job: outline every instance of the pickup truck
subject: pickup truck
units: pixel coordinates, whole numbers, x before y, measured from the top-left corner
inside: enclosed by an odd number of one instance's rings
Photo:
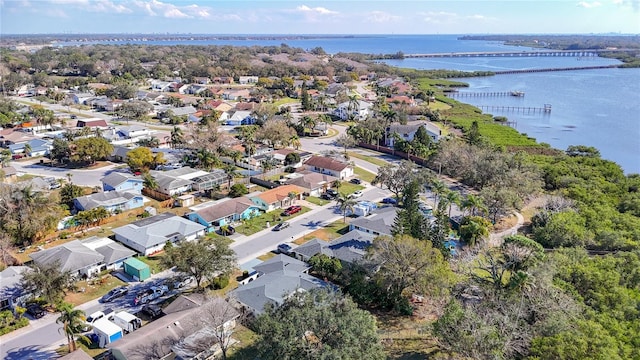
[[[143,304],[148,303],[153,300],[160,297],[168,292],[168,287],[163,285],[164,286],[154,286],[147,290],[137,294],[134,300],[134,305],[141,303]]]

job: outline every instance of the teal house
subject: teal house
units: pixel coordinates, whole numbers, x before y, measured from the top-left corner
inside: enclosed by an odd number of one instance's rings
[[[208,232],[214,231],[216,227],[227,225],[231,223],[245,219],[249,219],[260,214],[260,208],[252,201],[244,197],[241,197],[208,204],[204,207],[194,207],[195,211],[187,214],[189,219],[206,227]]]

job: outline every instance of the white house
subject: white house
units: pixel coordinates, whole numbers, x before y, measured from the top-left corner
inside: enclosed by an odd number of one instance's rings
[[[342,162],[329,157],[319,156],[313,156],[303,163],[308,170],[309,170],[323,174],[327,174],[342,180],[354,175],[353,167],[348,163]]]
[[[254,84],[258,82],[259,81],[259,77],[257,76],[240,76],[239,79],[239,83],[244,85],[249,84]]]
[[[346,120],[352,117],[356,120],[364,120],[369,116],[371,112],[372,104],[366,101],[358,100],[356,105],[355,103],[351,109],[350,107],[350,102],[346,102],[340,103],[334,111],[334,115],[338,117],[342,120]]]
[[[115,240],[133,249],[142,255],[146,256],[162,250],[167,242],[175,243],[181,241],[191,241],[205,234],[205,226],[196,223],[171,213],[164,213],[159,215],[143,219],[112,230],[115,235]]]
[[[420,127],[424,127],[427,133],[432,139],[435,142],[439,141],[441,134],[441,129],[429,122],[425,121],[413,121],[404,125],[396,123],[390,125],[386,130],[386,146],[390,147],[394,147],[394,138],[393,134],[397,134],[402,139],[406,141],[412,141],[414,138],[416,133]]]

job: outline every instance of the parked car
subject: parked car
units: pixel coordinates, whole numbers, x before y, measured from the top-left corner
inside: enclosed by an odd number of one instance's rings
[[[29,304],[26,309],[26,313],[37,319],[42,318],[45,314],[46,313],[44,309],[40,306],[36,304]]]
[[[235,228],[229,225],[225,225],[220,227],[219,232],[221,235],[226,236],[232,235],[236,232]]]
[[[297,205],[293,205],[295,206],[291,206],[284,210],[281,215],[284,216],[288,216],[296,213],[302,210],[302,207]]]
[[[292,247],[290,245],[286,244],[282,243],[284,244],[279,244],[277,247],[278,252],[281,253],[287,254],[291,251]]]
[[[146,314],[152,318],[158,317],[162,314],[162,310],[159,305],[153,304],[147,304],[142,307],[141,311]]]
[[[140,303],[144,304],[156,299],[165,294],[169,291],[167,286],[154,286],[149,289],[140,293],[138,293],[134,299],[134,305]]]
[[[384,204],[393,204],[393,205],[397,204],[397,200],[393,198],[389,197],[382,199],[381,203],[382,202]]]
[[[333,197],[337,197],[339,195],[338,191],[337,191],[333,189],[328,189],[324,192],[327,194]]]
[[[362,196],[363,194],[363,192],[359,190],[357,191],[356,191],[349,195],[350,198],[358,198]]]
[[[291,225],[287,222],[282,222],[278,224],[273,228],[273,231],[279,231],[284,229],[290,226]]]
[[[103,302],[109,302],[114,300],[127,294],[128,294],[128,290],[127,286],[122,286],[115,288],[110,291],[102,297],[100,301]]]
[[[360,179],[354,178],[350,180],[350,183],[359,185],[363,182]]]
[[[326,193],[323,193],[320,197],[321,199],[328,200],[333,200],[334,198],[334,197]]]
[[[194,278],[190,276],[185,277],[175,279],[174,283],[173,281],[173,288],[176,289],[180,289],[188,286],[192,283],[194,282]]]
[[[95,322],[103,318],[111,318],[115,314],[113,310],[113,309],[108,308],[110,309],[106,309],[103,311],[97,311],[91,314],[86,318],[85,323],[82,329],[83,331],[87,331],[91,330]]]

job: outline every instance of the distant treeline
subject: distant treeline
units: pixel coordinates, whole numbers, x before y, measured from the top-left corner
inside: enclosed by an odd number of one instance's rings
[[[640,49],[640,36],[638,35],[571,35],[467,35],[458,38],[461,40],[473,40],[502,41],[507,45],[538,47],[559,50],[603,49],[610,48],[635,49]]]

